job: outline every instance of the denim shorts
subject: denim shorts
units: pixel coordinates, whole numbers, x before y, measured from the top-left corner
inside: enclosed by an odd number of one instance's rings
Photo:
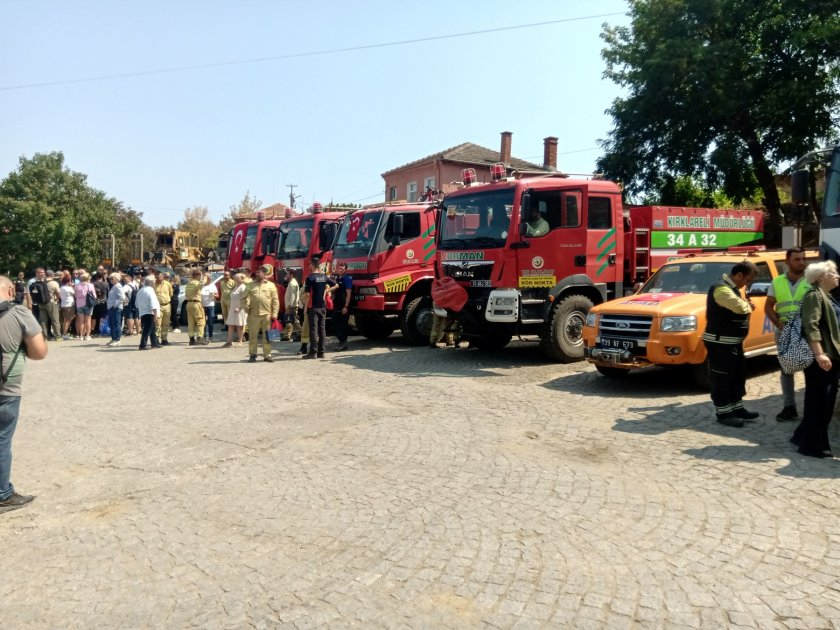
[[[82,307],[77,307],[77,314],[80,315],[88,316],[92,314],[93,308],[94,307],[84,306],[80,306]]]

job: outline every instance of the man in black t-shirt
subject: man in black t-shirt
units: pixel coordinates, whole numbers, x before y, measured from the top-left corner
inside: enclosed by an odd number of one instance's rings
[[[304,359],[323,358],[324,354],[326,306],[324,297],[327,287],[335,286],[336,282],[329,278],[319,269],[320,261],[319,257],[313,257],[310,262],[309,269],[309,274],[305,282],[304,304],[306,304],[310,334],[309,352],[303,356]]]
[[[342,351],[347,349],[349,309],[352,296],[352,277],[347,273],[347,267],[346,263],[342,262],[336,266],[336,286],[333,290],[333,309],[332,314],[335,332],[339,344],[335,351]]]

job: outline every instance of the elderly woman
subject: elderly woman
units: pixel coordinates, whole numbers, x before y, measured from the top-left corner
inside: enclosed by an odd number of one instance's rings
[[[840,280],[835,263],[830,261],[809,264],[805,271],[805,280],[814,287],[804,295],[801,306],[803,333],[815,355],[815,361],[804,370],[806,384],[803,418],[790,441],[798,446],[801,454],[818,458],[833,457],[828,438],[828,425],[831,419],[838,391],[838,374],[840,370],[840,329],[833,299],[829,295],[830,291],[837,287]]]
[[[125,299],[125,294],[123,286],[121,283],[121,275],[118,271],[110,274],[109,279],[111,286],[107,296],[107,309],[111,340],[107,345],[110,346],[119,346],[121,343],[121,339],[123,323],[123,311]]]
[[[227,319],[225,323],[228,327],[227,340],[223,347],[231,347],[233,338],[235,332],[238,338],[238,343],[237,347],[242,347],[244,335],[244,327],[246,323],[247,315],[242,303],[242,299],[246,291],[245,274],[238,273],[233,276],[236,284],[230,295],[230,305]]]
[[[85,271],[80,271],[80,282],[74,288],[74,293],[76,309],[76,328],[79,339],[86,340],[90,340],[91,326],[91,317],[94,306],[88,306],[87,295],[92,295],[95,302],[96,294],[94,286],[90,281],[90,275]]]

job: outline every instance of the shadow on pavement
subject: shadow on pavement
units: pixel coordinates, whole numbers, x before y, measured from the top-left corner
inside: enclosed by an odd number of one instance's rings
[[[618,419],[613,427],[615,431],[651,436],[661,435],[671,431],[684,430],[698,431],[727,438],[735,438],[752,443],[712,445],[682,450],[686,454],[701,459],[730,462],[740,461],[758,463],[787,458],[790,462],[776,471],[780,475],[801,478],[840,478],[840,462],[830,459],[818,460],[798,454],[789,439],[798,423],[778,423],[775,419],[775,413],[781,406],[781,395],[745,403],[749,409],[759,411],[763,415],[755,422],[748,423],[742,428],[727,427],[716,422],[710,400],[690,404],[672,403],[641,407],[630,407],[627,411],[642,414],[642,419]],[[840,448],[840,433],[835,419],[830,427],[830,436],[833,443]]]
[[[363,339],[351,339],[349,350],[341,353],[327,353],[327,359],[356,368],[410,377],[442,376],[447,377],[499,377],[504,375],[492,370],[508,369],[518,367],[545,365],[551,363],[540,352],[536,345],[523,342],[513,342],[507,347],[497,351],[482,351],[472,348],[442,348],[434,349],[423,346],[411,346],[398,336],[380,341],[371,341]],[[377,354],[353,354],[354,349],[364,350],[377,348],[386,350]]]

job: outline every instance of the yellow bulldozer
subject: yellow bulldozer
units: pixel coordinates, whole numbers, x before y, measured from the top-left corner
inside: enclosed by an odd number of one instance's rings
[[[160,265],[172,267],[173,269],[182,268],[203,267],[207,262],[207,256],[200,246],[198,234],[174,230],[163,232],[157,232],[153,250],[146,252],[144,257],[145,261],[154,265]]]

